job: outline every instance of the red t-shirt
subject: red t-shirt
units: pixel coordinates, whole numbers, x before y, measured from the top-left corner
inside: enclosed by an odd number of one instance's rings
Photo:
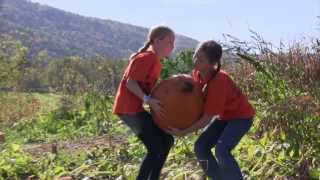
[[[126,86],[127,81],[129,77],[134,80],[136,80],[141,88],[146,94],[150,94],[151,90],[154,86],[158,79],[159,78],[162,67],[160,60],[152,51],[147,51],[139,54],[131,60],[128,66],[125,71],[116,94],[115,100],[113,108],[113,113],[118,114],[133,114],[144,111],[143,106],[143,101],[137,96],[130,91]]]
[[[193,70],[192,75],[193,79],[203,87],[207,83],[207,93],[204,106],[204,113],[208,114],[213,116],[218,115],[220,120],[230,120],[242,118],[252,118],[255,113],[253,108],[249,102],[247,98],[236,85],[227,73],[222,70],[220,70],[214,78],[210,78],[206,80],[202,80],[198,71]]]

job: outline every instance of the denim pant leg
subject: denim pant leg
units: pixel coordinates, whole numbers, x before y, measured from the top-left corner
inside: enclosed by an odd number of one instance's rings
[[[195,143],[194,150],[197,158],[201,167],[205,173],[210,179],[219,180],[221,179],[218,164],[216,159],[213,155],[211,151],[211,150],[216,144],[219,138],[227,124],[226,122],[218,120],[215,120],[209,125],[199,137]]]
[[[217,157],[219,168],[220,166],[221,179],[226,180],[241,180],[243,179],[241,171],[238,164],[235,159],[231,153],[231,152],[240,141],[243,136],[247,133],[252,125],[252,120],[250,119],[239,119],[235,120],[230,120],[224,129],[216,145],[215,151],[216,159]]]
[[[158,151],[158,155],[156,160],[155,158],[155,161],[158,162],[153,164],[153,170],[151,171],[150,180],[157,179],[159,179],[161,172],[162,169],[164,165],[170,150],[174,143],[174,138],[173,136],[166,133],[164,131],[157,127],[158,133],[157,131],[158,137],[156,138],[152,138],[151,141],[153,143],[157,142],[161,144],[161,148]]]
[[[144,112],[133,115],[124,115],[120,117],[134,132],[137,136],[143,143],[148,151],[142,162],[140,166],[139,174],[137,178],[139,180],[152,179],[150,180],[156,179],[155,180],[159,179],[162,168],[169,152],[174,142],[173,136],[169,135],[164,132],[154,124],[152,117],[148,112]]]

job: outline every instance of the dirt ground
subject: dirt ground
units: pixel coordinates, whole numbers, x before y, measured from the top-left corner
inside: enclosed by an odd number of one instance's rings
[[[118,137],[107,135],[102,135],[104,136],[100,136],[89,138],[83,138],[74,140],[60,141],[51,143],[33,144],[24,145],[23,150],[27,152],[36,157],[38,157],[47,152],[57,153],[58,152],[62,150],[65,152],[73,152],[79,150],[90,150],[90,149],[98,146],[99,147],[112,147],[117,146],[125,142],[125,138],[123,137]]]

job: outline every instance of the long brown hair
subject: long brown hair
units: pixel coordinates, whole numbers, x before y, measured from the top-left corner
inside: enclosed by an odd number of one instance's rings
[[[173,29],[172,31],[169,27],[160,25],[161,26],[156,26],[150,29],[147,40],[146,41],[142,47],[135,53],[130,56],[130,59],[132,59],[140,53],[144,52],[149,48],[152,43],[153,45],[154,40],[157,39],[162,39],[169,35],[174,34]]]

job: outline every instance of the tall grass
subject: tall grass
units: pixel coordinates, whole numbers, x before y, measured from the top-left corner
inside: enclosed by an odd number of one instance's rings
[[[311,44],[307,45],[300,43],[289,45],[280,44],[280,48],[276,48],[271,44],[266,42],[258,34],[253,33],[254,41],[250,43],[239,41],[233,37],[229,36],[231,44],[225,45],[230,53],[236,54],[239,58],[239,63],[227,67],[234,78],[241,85],[257,108],[256,135],[260,136],[267,135],[269,140],[274,143],[287,144],[284,151],[285,163],[281,168],[286,169],[283,173],[298,178],[309,178],[313,176],[319,177],[320,173],[320,136],[318,132],[320,128],[320,72],[320,44],[318,39],[311,40]],[[276,174],[282,172],[275,170]]]

